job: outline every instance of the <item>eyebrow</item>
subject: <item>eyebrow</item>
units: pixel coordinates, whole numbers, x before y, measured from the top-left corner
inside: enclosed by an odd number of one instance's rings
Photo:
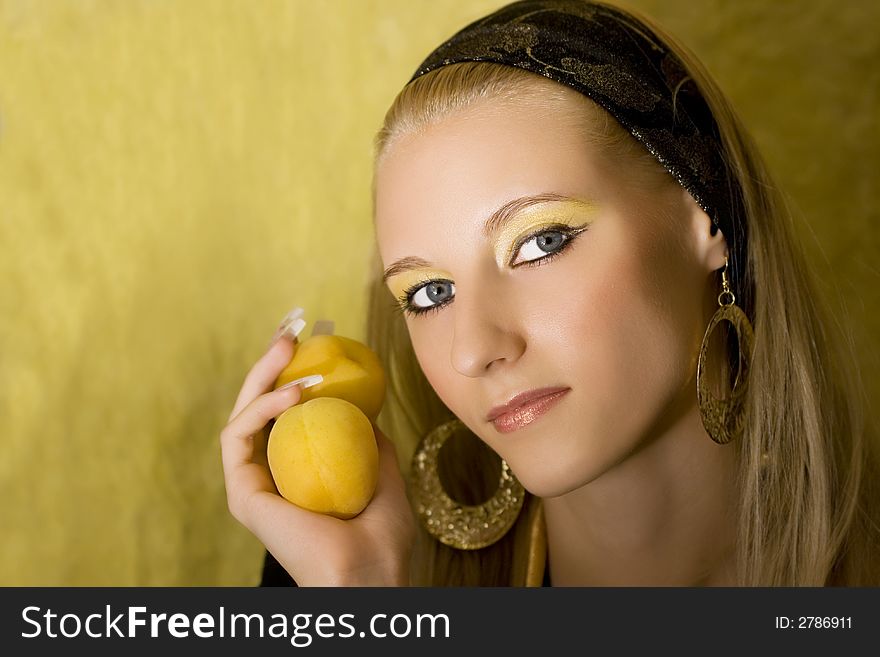
[[[519,213],[532,206],[544,203],[577,200],[571,197],[554,193],[541,193],[543,194],[521,196],[506,203],[492,213],[485,223],[483,229],[484,236],[488,239],[492,239],[498,232],[504,226]],[[432,263],[415,256],[408,256],[396,261],[386,269],[383,275],[383,285],[390,278],[401,273],[416,269],[433,267]]]

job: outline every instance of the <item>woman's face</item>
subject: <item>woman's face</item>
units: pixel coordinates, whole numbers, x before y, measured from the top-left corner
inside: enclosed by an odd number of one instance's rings
[[[404,136],[390,145],[376,171],[376,235],[390,291],[420,315],[408,314],[406,321],[416,356],[429,382],[449,409],[506,461],[526,488],[541,497],[561,495],[590,482],[645,446],[649,440],[696,407],[695,370],[702,335],[712,309],[711,271],[723,264],[723,249],[712,248],[708,218],[677,183],[665,173],[649,175],[633,160],[611,156],[589,141],[571,112],[546,112],[523,102],[514,106],[490,99],[441,121],[422,133]],[[541,415],[532,409],[490,422],[489,411],[524,392],[547,388],[564,390]]]

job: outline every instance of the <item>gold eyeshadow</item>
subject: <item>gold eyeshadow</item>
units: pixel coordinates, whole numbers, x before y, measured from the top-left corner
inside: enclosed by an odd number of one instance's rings
[[[497,231],[493,246],[496,262],[500,270],[509,265],[525,237],[561,226],[567,226],[573,229],[582,228],[592,222],[598,208],[595,203],[576,199],[556,200],[532,205],[521,210],[514,215]],[[390,277],[387,282],[390,289],[396,300],[401,300],[407,292],[417,286],[436,280],[454,280],[453,276],[446,270],[431,268],[420,268],[401,272]]]
[[[416,285],[427,283],[434,280],[454,280],[451,274],[445,270],[424,268],[421,269],[406,271],[396,275],[389,279],[388,285],[395,298],[399,300],[404,297],[405,293]]]
[[[578,229],[591,222],[597,210],[595,203],[573,199],[538,204],[522,210],[510,219],[498,232],[494,247],[496,263],[500,269],[511,263],[523,238],[541,232],[542,229],[551,230],[553,226],[563,225]]]

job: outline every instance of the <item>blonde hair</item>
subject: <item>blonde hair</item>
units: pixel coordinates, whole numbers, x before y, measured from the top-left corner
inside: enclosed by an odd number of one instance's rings
[[[676,53],[705,97],[717,121],[730,166],[742,189],[749,232],[747,279],[755,286],[751,312],[755,335],[755,350],[750,370],[743,437],[729,449],[739,449],[737,544],[737,583],[747,586],[880,585],[880,482],[880,453],[876,421],[864,413],[867,401],[856,362],[853,339],[820,294],[784,198],[731,105],[703,67],[688,50],[645,18],[631,11]],[[375,142],[376,165],[399,137],[417,133],[446,116],[470,108],[484,99],[532,103],[551,111],[561,111],[563,96],[571,99],[564,86],[514,67],[482,62],[447,65],[417,79],[403,89],[390,107]],[[403,317],[382,280],[382,264],[376,251],[366,339],[379,355],[389,375],[389,397],[382,418],[406,465],[418,439],[439,424],[454,417],[436,395],[418,365]],[[535,510],[532,498],[516,527],[496,545],[477,551],[457,551],[437,543],[423,531],[414,558],[414,583],[436,585],[505,585],[515,580],[528,515]],[[451,447],[443,457],[444,482],[453,497],[472,504],[492,492],[482,489],[498,461],[477,439]],[[621,157],[635,157],[661,167],[618,123],[586,97],[581,98],[589,140]]]

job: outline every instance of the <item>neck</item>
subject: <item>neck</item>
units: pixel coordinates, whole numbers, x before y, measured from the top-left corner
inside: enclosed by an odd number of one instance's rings
[[[701,424],[698,408],[695,402],[693,407],[642,449],[596,479],[564,496],[543,499],[547,531],[550,574],[553,586],[734,586],[734,507],[736,444],[720,446],[711,441]]]

